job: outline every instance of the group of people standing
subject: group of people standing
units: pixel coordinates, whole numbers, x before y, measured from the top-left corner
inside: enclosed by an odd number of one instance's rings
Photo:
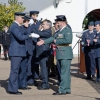
[[[54,34],[52,36],[52,23],[51,21],[47,19],[43,20],[38,18],[39,11],[30,11],[29,13],[29,17],[26,13],[18,12],[17,12],[13,15],[15,15],[15,20],[12,24],[9,29],[10,34],[10,38],[9,55],[11,62],[11,67],[9,79],[8,88],[8,93],[11,94],[20,95],[23,93],[18,91],[19,89],[26,90],[32,89],[27,85],[32,86],[36,86],[38,85],[35,79],[38,79],[40,74],[42,83],[40,87],[38,87],[38,90],[47,90],[51,87],[49,87],[48,78],[48,67],[51,65],[48,62],[51,54],[55,54],[52,52],[55,51],[56,53],[57,65],[59,76],[58,83],[59,81],[59,88],[57,92],[53,93],[53,95],[63,95],[70,94],[71,92],[71,87],[70,66],[73,55],[71,46],[72,40],[72,31],[70,26],[68,25],[67,24],[67,20],[65,16],[63,15],[57,15],[54,23],[56,27],[55,28],[56,30]],[[40,65],[40,69],[39,68]]]
[[[100,82],[100,21],[95,21],[97,22],[90,21],[92,22],[89,22],[88,26],[88,30],[84,32],[82,36],[82,40],[81,43],[84,48],[85,60],[86,72],[87,76],[86,79],[95,81],[96,83],[99,82]],[[96,77],[95,75],[96,73]]]

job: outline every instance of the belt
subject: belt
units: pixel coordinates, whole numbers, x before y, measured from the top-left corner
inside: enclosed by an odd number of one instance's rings
[[[72,46],[72,44],[59,44],[61,45],[56,45],[59,46]]]

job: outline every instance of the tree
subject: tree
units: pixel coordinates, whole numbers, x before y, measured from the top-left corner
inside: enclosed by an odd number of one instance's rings
[[[18,2],[18,0],[8,0],[8,4],[7,6],[4,2],[4,4],[0,3],[0,30],[2,30],[5,25],[10,26],[14,20],[14,13],[17,12],[23,12],[25,9],[25,7],[24,7],[22,2]]]

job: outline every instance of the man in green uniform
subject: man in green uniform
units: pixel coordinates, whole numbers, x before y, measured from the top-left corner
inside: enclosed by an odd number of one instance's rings
[[[57,17],[56,21],[58,21],[58,23],[60,30],[57,34],[53,36],[48,39],[39,41],[37,44],[38,45],[46,44],[49,43],[54,42],[56,45],[57,46],[56,51],[56,58],[60,65],[61,69],[61,76],[60,74],[61,80],[60,85],[58,90],[55,94],[54,92],[53,95],[63,95],[70,94],[71,92],[71,83],[70,68],[71,61],[73,58],[73,54],[71,45],[72,41],[72,32],[70,28],[68,27],[66,21],[67,23],[66,17],[63,15],[58,15],[60,16],[55,16]]]

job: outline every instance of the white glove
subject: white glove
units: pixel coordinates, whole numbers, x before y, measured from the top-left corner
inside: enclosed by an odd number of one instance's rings
[[[29,24],[33,25],[32,24],[34,23],[33,19],[30,19]]]
[[[35,33],[31,33],[31,37],[34,38],[39,38],[40,36],[39,35]]]

